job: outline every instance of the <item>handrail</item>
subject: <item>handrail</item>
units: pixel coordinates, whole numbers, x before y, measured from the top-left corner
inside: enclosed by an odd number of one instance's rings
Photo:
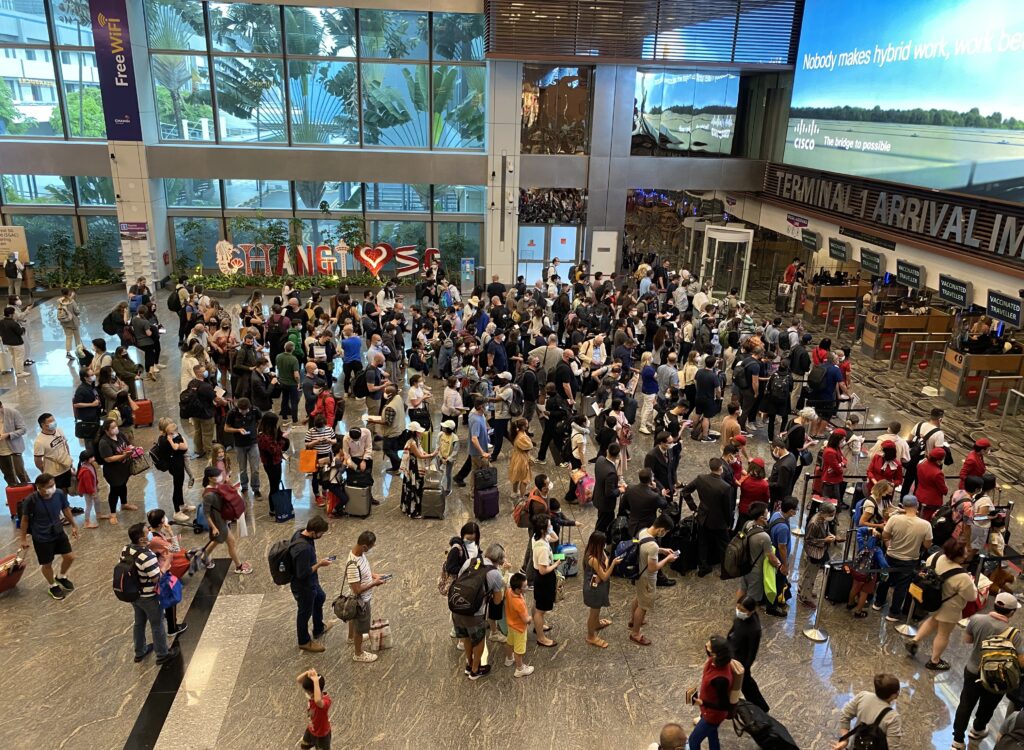
[[[1020,398],[1024,398],[1024,392],[1016,389],[1011,389],[1007,392],[1007,396],[999,423],[999,428],[1002,429],[1006,418],[1010,408],[1011,400],[1014,404],[1015,408],[1019,405]]]
[[[975,420],[980,419],[982,410],[985,402],[985,396],[990,381],[999,380],[1015,380],[1018,387],[1024,382],[1024,376],[1016,375],[988,375],[983,378],[981,388],[978,395],[978,402],[976,407],[974,416]]]
[[[892,333],[893,336],[891,352],[890,351],[888,370],[893,369],[898,350],[899,343],[902,336],[905,340],[912,336],[928,336],[933,335],[926,332],[904,331],[896,331]],[[908,363],[911,359],[908,351]]]
[[[925,346],[935,344],[945,344],[949,342],[945,339],[932,340],[916,341],[912,341],[908,350],[908,357],[905,372],[905,377],[909,378],[914,361],[914,350],[917,345]],[[895,343],[894,345],[894,352],[895,350]]]

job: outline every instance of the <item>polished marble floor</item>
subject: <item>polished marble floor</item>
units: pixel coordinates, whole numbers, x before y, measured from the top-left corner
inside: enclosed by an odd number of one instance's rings
[[[0,597],[0,692],[8,708],[0,717],[0,748],[136,749],[147,748],[214,748],[254,750],[295,747],[304,727],[305,705],[294,675],[312,665],[323,673],[333,696],[334,748],[498,748],[619,749],[647,747],[665,721],[689,722],[694,710],[683,705],[683,691],[698,682],[706,636],[729,629],[735,586],[713,578],[683,577],[675,588],[663,589],[645,631],[654,644],[644,649],[627,641],[625,624],[632,591],[622,580],[613,581],[607,651],[587,646],[579,577],[570,580],[550,619],[558,648],[540,649],[531,640],[526,659],[538,668],[532,676],[517,680],[500,665],[488,678],[472,683],[462,676],[462,658],[449,637],[448,611],[435,586],[448,539],[470,515],[465,489],[452,495],[445,520],[409,520],[398,509],[399,486],[377,464],[377,496],[386,499],[369,519],[338,519],[318,546],[321,554],[345,554],[363,528],[377,532],[373,569],[396,574],[393,582],[375,591],[375,615],[391,619],[397,646],[371,665],[353,663],[342,627],[327,635],[327,652],[309,657],[295,647],[294,603],[287,589],[274,586],[266,571],[266,549],[293,529],[270,521],[261,502],[254,502],[241,552],[258,571],[249,577],[233,576],[223,559],[216,569],[187,582],[182,608],[193,627],[182,638],[183,661],[160,670],[152,662],[132,663],[130,608],[112,597],[109,577],[129,521],[143,520],[143,511],[123,514],[122,525],[82,533],[71,574],[77,588],[63,603],[50,600],[34,561],[17,589]],[[946,652],[955,669],[935,676],[904,655],[900,636],[876,614],[854,622],[843,608],[823,607],[818,623],[831,637],[819,645],[800,635],[811,615],[795,608],[783,621],[764,616],[764,641],[754,671],[776,716],[786,724],[802,749],[830,748],[841,707],[853,692],[869,687],[874,671],[896,672],[906,687],[897,704],[905,719],[907,749],[948,747],[966,649],[959,641]],[[42,303],[31,315],[32,376],[14,385],[11,375],[0,377],[0,399],[22,410],[34,439],[36,415],[50,410],[70,433],[73,378],[52,303]],[[935,402],[919,396],[920,378],[910,383],[879,365],[854,361],[861,395],[871,407],[868,424],[902,414],[907,426]],[[997,434],[991,415],[979,422],[951,410],[947,433],[961,458],[972,436],[985,432],[1001,447],[990,462],[1011,486],[1003,497],[1014,497],[1022,466],[1019,424]],[[168,366],[157,383],[146,383],[158,414],[176,415],[179,357],[168,335],[162,360]],[[483,524],[483,542],[504,542],[511,560],[521,560],[526,534],[512,524],[510,494],[504,495],[501,517]],[[148,507],[169,507],[169,477],[155,472],[132,480],[130,496]],[[99,336],[99,322],[116,301],[114,295],[83,295],[83,331]],[[296,527],[310,516],[310,491],[290,455],[287,478],[296,495]],[[685,442],[681,479],[697,474],[717,447]],[[0,557],[17,548],[13,524],[0,518]],[[341,588],[341,567],[321,571],[329,602]],[[596,518],[593,509],[571,509],[585,540]],[[633,448],[632,479],[649,444],[643,436]],[[723,726],[723,748],[752,747]],[[549,464],[558,492],[565,490],[566,472]],[[148,447],[155,438],[155,429],[139,429],[136,442]],[[752,454],[767,454],[763,438],[753,442]],[[502,478],[508,458],[498,461]]]

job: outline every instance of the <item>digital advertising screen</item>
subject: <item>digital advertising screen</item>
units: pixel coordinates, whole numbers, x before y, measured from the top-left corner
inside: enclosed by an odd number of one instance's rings
[[[787,164],[1005,200],[1024,201],[1024,87],[1020,84],[1024,62],[1024,2],[1020,0],[882,0],[806,0],[784,157]]]

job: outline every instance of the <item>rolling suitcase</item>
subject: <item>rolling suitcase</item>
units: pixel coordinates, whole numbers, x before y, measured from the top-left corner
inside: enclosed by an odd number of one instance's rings
[[[0,559],[0,594],[14,588],[20,580],[25,571],[26,567],[23,559],[16,553]]]
[[[8,348],[4,347],[0,350],[0,372],[8,372],[15,373],[15,366],[12,354]]]
[[[736,705],[732,720],[734,730],[739,737],[745,734],[749,735],[762,750],[800,750],[788,731],[784,726],[758,706],[742,699]]]
[[[556,549],[556,554],[560,554],[565,556],[561,566],[561,571],[564,577],[573,577],[578,575],[579,569],[579,555],[577,546],[571,542],[571,527],[565,527],[568,532],[565,543],[562,543],[560,538],[558,547]]]
[[[826,568],[825,599],[834,604],[846,604],[849,600],[850,594],[852,590],[853,582],[852,575],[841,565],[834,565]]]
[[[426,488],[425,486],[421,500],[421,516],[425,518],[444,518],[445,512],[445,493],[439,488]]]
[[[497,516],[499,512],[499,492],[496,486],[485,489],[479,489],[474,491],[473,498],[474,516],[479,520],[485,520],[493,518]]]
[[[682,555],[670,564],[671,569],[679,573],[684,574],[698,567],[697,525],[695,516],[690,516],[679,523],[675,530],[666,536],[665,547],[680,551]]]
[[[154,423],[154,411],[152,402],[146,398],[135,402],[138,408],[133,415],[135,427],[151,427]]]
[[[497,484],[497,469],[491,465],[483,468],[475,470],[473,474],[473,487],[479,491],[496,488]]]
[[[33,484],[29,484],[10,486],[6,487],[6,498],[11,517],[20,528],[20,520],[18,512],[18,504],[25,498],[33,492],[35,488]]]
[[[369,516],[371,512],[371,486],[358,487],[351,484],[347,484],[345,490],[348,497],[348,502],[345,508],[347,515],[365,518]]]

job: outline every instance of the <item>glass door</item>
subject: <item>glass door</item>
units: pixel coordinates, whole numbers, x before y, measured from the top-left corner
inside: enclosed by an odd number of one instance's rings
[[[724,296],[734,288],[738,289],[741,298],[746,297],[750,260],[750,250],[753,240],[753,231],[742,227],[713,226],[708,228],[704,235],[701,282],[710,283],[716,296]]]
[[[517,276],[522,275],[526,284],[530,286],[542,278],[543,271],[555,257],[560,261],[562,281],[567,281],[568,268],[577,262],[580,227],[576,225],[520,225],[518,231]]]

